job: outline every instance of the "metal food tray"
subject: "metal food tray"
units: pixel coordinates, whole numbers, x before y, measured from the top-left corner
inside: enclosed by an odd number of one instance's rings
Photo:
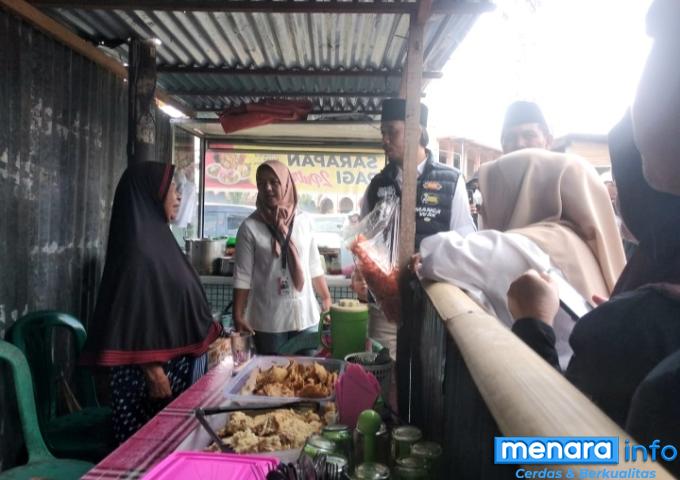
[[[335,398],[335,390],[330,396],[321,398],[283,397],[279,396],[249,395],[244,395],[240,393],[253,372],[257,369],[265,370],[275,365],[286,366],[293,360],[304,365],[311,364],[315,362],[320,364],[330,372],[342,373],[345,368],[345,362],[341,360],[329,358],[306,357],[294,356],[290,357],[276,356],[256,356],[239,372],[225,388],[225,397],[230,401],[241,405],[264,404],[278,404],[288,401],[333,401]]]
[[[247,413],[255,414],[259,411],[271,411],[280,408],[312,408],[319,411],[321,407],[321,402],[304,401],[275,405],[237,409],[233,407],[227,407],[199,408],[194,411],[194,417],[196,421],[196,427],[178,446],[174,451],[204,451],[217,437],[215,432],[222,428],[227,422],[230,415],[235,411],[243,411]],[[293,462],[300,456],[301,448],[257,453],[251,453],[247,455],[276,457],[283,462]],[[224,446],[221,441],[217,444]],[[226,449],[222,451],[232,451]]]

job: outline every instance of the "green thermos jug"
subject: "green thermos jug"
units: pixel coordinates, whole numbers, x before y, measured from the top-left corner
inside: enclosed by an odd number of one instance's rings
[[[330,325],[324,320],[327,314],[323,313],[319,322],[321,342],[325,347],[331,349],[332,358],[343,359],[347,354],[365,351],[368,334],[368,306],[354,299],[341,299],[335,304],[331,305],[330,314]]]

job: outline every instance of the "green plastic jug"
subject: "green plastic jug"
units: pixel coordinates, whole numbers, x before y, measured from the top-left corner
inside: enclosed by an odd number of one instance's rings
[[[333,358],[343,359],[347,354],[365,351],[368,334],[368,306],[354,299],[342,299],[332,305],[330,311],[330,327],[324,320],[328,313],[323,313],[319,322],[321,342],[325,347],[330,349]]]

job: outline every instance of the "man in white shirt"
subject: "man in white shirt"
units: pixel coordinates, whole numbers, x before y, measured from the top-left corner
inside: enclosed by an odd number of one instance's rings
[[[427,124],[427,107],[421,104],[420,122],[421,133],[418,151],[416,212],[416,251],[423,238],[444,231],[454,230],[464,236],[476,230],[469,209],[466,186],[462,174],[455,168],[439,163],[426,147],[428,143]],[[390,195],[400,196],[402,181],[402,167],[405,151],[405,99],[387,99],[383,102],[381,127],[383,146],[389,162],[382,171],[372,179],[362,201],[361,217],[365,216],[372,211],[380,199]],[[396,360],[396,339],[397,325],[388,321],[374,302],[369,299],[370,316],[369,325],[369,335],[384,346],[389,348],[391,357]],[[366,284],[355,274],[352,285],[361,298],[366,296]]]

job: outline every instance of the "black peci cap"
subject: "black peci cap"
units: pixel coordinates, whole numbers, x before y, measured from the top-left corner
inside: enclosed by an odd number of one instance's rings
[[[381,122],[398,120],[405,121],[406,102],[405,99],[397,98],[391,98],[389,99],[385,99],[382,104]],[[422,102],[420,105],[420,125],[427,128],[428,109]]]
[[[548,125],[540,108],[536,103],[525,101],[518,101],[513,103],[507,108],[503,126],[503,133],[509,128],[519,125],[529,123],[537,123],[543,126],[547,132],[549,130]]]

